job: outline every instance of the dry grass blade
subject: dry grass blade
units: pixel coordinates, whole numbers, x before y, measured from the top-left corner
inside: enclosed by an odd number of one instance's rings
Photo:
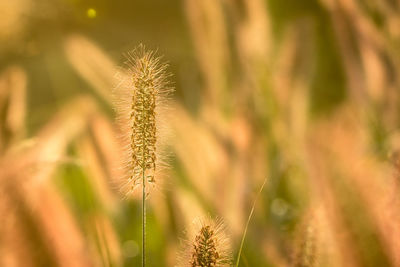
[[[77,35],[72,35],[67,38],[65,44],[65,52],[68,59],[71,64],[75,69],[85,80],[89,82],[99,95],[107,102],[111,104],[112,94],[111,88],[114,86],[114,76],[117,70],[116,66],[108,56],[95,44],[83,36]]]
[[[14,66],[15,67],[10,67],[3,72],[0,77],[0,118],[2,118],[0,124],[0,153],[8,149],[19,141],[24,137],[25,133],[26,91],[26,84],[27,80],[25,72],[20,67]]]
[[[222,1],[204,0],[205,1],[185,0],[185,9],[190,27],[192,36],[197,53],[197,58],[204,76],[206,83],[207,96],[209,103],[216,108],[220,108],[223,104],[226,96],[228,72],[230,65],[227,47],[229,47],[226,21],[225,23]]]
[[[2,231],[2,237],[8,241],[2,256],[8,261],[20,263],[20,266],[41,265],[74,266],[92,266],[91,261],[87,256],[85,252],[85,243],[75,220],[64,201],[59,196],[51,185],[47,183],[32,183],[30,177],[36,177],[46,181],[46,178],[41,175],[49,175],[46,171],[42,172],[42,168],[36,168],[42,163],[36,162],[33,158],[27,159],[24,154],[11,160],[3,161],[0,165],[2,172],[0,176],[0,188],[3,197],[2,201],[9,201],[5,213],[4,213],[8,219],[0,224]],[[22,243],[21,247],[13,251],[8,250],[15,242],[18,244]],[[26,257],[20,258],[21,253],[27,253]],[[17,223],[11,221],[16,219],[19,218]],[[31,157],[33,153],[26,153]]]

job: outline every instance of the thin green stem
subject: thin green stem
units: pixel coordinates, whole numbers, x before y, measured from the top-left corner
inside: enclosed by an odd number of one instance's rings
[[[244,243],[250,221],[254,212],[255,206],[258,199],[264,187],[267,180],[268,179],[265,179],[254,201],[248,218],[247,221],[242,238],[238,254],[235,267],[238,267],[239,265],[241,255]]]
[[[146,207],[145,203],[146,199],[146,183],[145,174],[145,170],[143,167],[142,172],[142,180],[143,184],[142,189],[142,267],[145,267],[146,256],[145,251],[145,245],[146,225]]]

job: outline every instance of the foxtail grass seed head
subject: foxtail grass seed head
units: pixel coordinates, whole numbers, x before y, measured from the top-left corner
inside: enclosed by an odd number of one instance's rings
[[[128,176],[123,187],[124,193],[130,193],[134,191],[137,186],[143,185],[144,182],[154,185],[156,178],[155,176],[159,161],[158,141],[159,141],[158,117],[161,107],[172,90],[168,81],[169,76],[166,72],[167,65],[160,62],[160,57],[157,57],[154,52],[146,50],[143,45],[139,45],[134,51],[127,54],[126,57],[127,72],[119,86],[121,88],[119,96],[120,100],[118,104],[119,119],[126,143],[126,148],[125,169]],[[143,172],[146,180],[143,182]]]
[[[225,231],[225,227],[222,221],[218,221],[216,222],[210,219],[205,219],[207,220],[197,222],[193,236],[187,239],[184,243],[184,250],[179,260],[179,267],[220,267],[231,266],[232,262],[230,246],[230,241],[226,235]]]

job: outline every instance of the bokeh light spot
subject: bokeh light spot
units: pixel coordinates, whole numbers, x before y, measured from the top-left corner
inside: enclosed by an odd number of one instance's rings
[[[122,248],[123,254],[125,257],[126,258],[131,258],[136,257],[139,253],[139,248],[138,244],[134,241],[133,240],[129,240],[125,242],[124,241]]]
[[[87,11],[87,16],[90,18],[95,18],[97,14],[96,10],[92,8],[89,8]]]
[[[287,212],[289,208],[289,206],[285,200],[279,198],[275,198],[277,199],[274,199],[271,205],[271,210],[273,214],[279,217],[280,217],[284,216]]]

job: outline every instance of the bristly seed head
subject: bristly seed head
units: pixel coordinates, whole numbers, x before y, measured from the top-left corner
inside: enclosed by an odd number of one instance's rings
[[[133,72],[134,92],[132,98],[132,111],[130,116],[132,121],[131,147],[132,151],[132,164],[133,168],[132,173],[132,177],[141,172],[149,170],[155,171],[156,151],[156,136],[155,113],[156,99],[155,76],[156,69],[152,65],[152,58],[146,53],[141,57],[136,59],[136,68],[137,72]],[[147,175],[150,183],[154,181],[154,174],[152,173]]]
[[[225,232],[225,227],[222,221],[218,220],[217,223],[210,218],[206,218],[205,220],[199,221],[195,224],[196,229],[191,239],[190,237],[183,243],[184,247],[179,260],[179,267],[224,267],[231,266],[232,263],[230,247],[230,241]]]
[[[191,264],[192,267],[199,267],[197,266],[206,267],[215,267],[219,258],[219,254],[216,247],[216,242],[214,234],[214,231],[209,228],[211,227],[207,225],[202,227],[199,233],[195,238],[193,246],[194,251],[193,249]]]
[[[123,107],[119,109],[121,126],[130,134],[124,138],[129,144],[126,166],[129,181],[126,183],[124,191],[132,192],[136,186],[143,184],[144,182],[155,183],[155,176],[158,159],[157,154],[158,129],[157,128],[157,111],[162,100],[173,89],[169,87],[166,71],[167,64],[160,64],[160,58],[155,56],[155,52],[147,51],[143,45],[139,45],[134,51],[127,54],[127,58],[128,74],[126,80],[122,81],[123,86],[121,86],[124,91],[119,96]],[[143,181],[143,173],[145,178],[147,180]]]

